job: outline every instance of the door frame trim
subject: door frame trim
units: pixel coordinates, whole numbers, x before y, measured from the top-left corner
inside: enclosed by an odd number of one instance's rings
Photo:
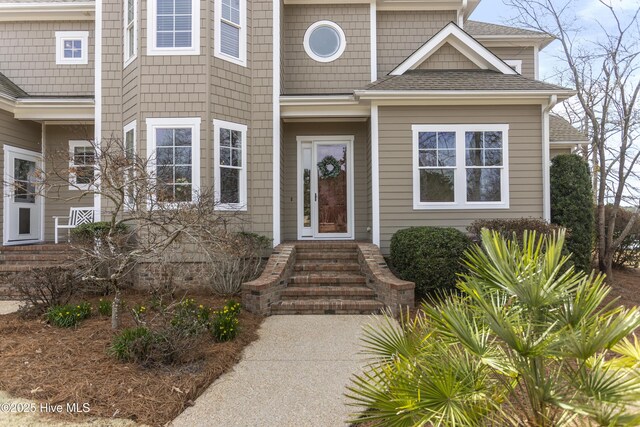
[[[296,174],[297,197],[296,204],[296,214],[297,236],[298,240],[355,240],[355,221],[354,166],[355,162],[353,157],[355,140],[354,135],[324,135],[322,136],[297,136],[297,156],[296,161],[297,165]],[[315,155],[316,142],[325,142],[327,141],[343,142],[347,144],[347,209],[348,219],[347,223],[348,231],[348,236],[342,236],[338,237],[332,236],[325,237],[311,236],[302,236],[303,222],[303,215],[304,215],[302,202],[303,198],[303,180],[300,179],[302,172],[302,143],[312,143],[312,159]],[[313,215],[312,217],[312,230],[314,226]]]
[[[9,246],[44,242],[44,218],[45,216],[43,200],[41,200],[40,207],[40,235],[38,239],[34,239],[14,241],[9,241],[8,237],[9,215],[7,191],[8,185],[8,171],[12,167],[9,163],[9,153],[19,154],[37,157],[37,167],[42,168],[43,159],[42,157],[42,153],[5,144],[3,146],[4,164],[3,179],[4,183],[3,188],[3,200],[2,204],[3,210],[3,246]],[[41,195],[36,197],[42,197]]]

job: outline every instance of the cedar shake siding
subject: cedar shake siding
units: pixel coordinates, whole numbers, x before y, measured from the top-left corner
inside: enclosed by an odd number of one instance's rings
[[[370,5],[335,5],[288,5],[284,7],[284,22],[283,33],[284,49],[283,53],[284,67],[283,94],[314,94],[349,93],[355,88],[361,87],[370,81]],[[324,20],[332,21],[341,27],[345,35],[346,48],[342,55],[334,61],[325,63],[315,61],[306,54],[303,44],[305,33],[311,24]]]
[[[331,135],[354,136],[353,158],[354,168],[354,236],[356,240],[371,241],[371,234],[367,229],[371,227],[370,216],[370,189],[369,130],[370,122],[341,123],[287,123],[284,127],[284,143],[282,149],[284,153],[284,162],[281,166],[284,170],[284,181],[282,189],[284,208],[282,213],[283,219],[283,240],[296,240],[298,231],[297,214],[298,199],[297,194],[297,136],[327,136]]]
[[[93,22],[89,21],[47,22],[0,22],[0,71],[7,77],[29,94],[33,96],[83,96],[92,97],[94,92],[94,55]],[[89,37],[88,65],[74,64],[56,65],[56,31],[88,31]]]
[[[456,22],[456,11],[378,11],[377,16],[377,48],[378,78],[386,75],[451,21]]]
[[[4,173],[4,145],[15,147],[36,152],[41,152],[41,124],[30,121],[20,121],[13,118],[13,115],[3,110],[0,110],[0,143],[3,145],[0,148],[0,167]],[[3,215],[4,203],[0,203],[0,215]],[[2,186],[1,193],[4,197],[4,186]]]
[[[61,178],[55,180],[60,186],[49,192],[45,201],[44,210],[45,241],[54,241],[54,223],[53,216],[69,216],[69,207],[92,207],[94,202],[92,194],[86,194],[81,190],[70,190],[67,185],[68,179],[65,174],[69,166],[69,140],[91,140],[94,136],[94,126],[60,125],[45,125],[45,169],[51,173],[61,173]],[[60,234],[61,241],[65,241],[67,237],[67,231],[61,229]]]
[[[413,226],[430,226],[455,227],[463,230],[475,219],[496,218],[543,217],[542,174],[542,119],[539,105],[526,106],[512,105],[505,106],[443,106],[379,107],[380,207],[381,250],[388,254],[390,239],[397,230]],[[460,209],[456,210],[413,210],[412,124],[509,124],[509,179],[510,209],[485,209],[481,210]]]
[[[429,70],[476,70],[480,68],[448,43],[447,42],[422,63],[416,69]]]

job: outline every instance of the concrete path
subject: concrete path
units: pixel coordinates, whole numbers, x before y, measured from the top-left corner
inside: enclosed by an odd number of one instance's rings
[[[172,427],[220,426],[301,427],[331,427],[344,426],[354,408],[346,406],[345,389],[352,374],[360,371],[363,366],[363,356],[358,354],[363,325],[376,320],[371,316],[331,315],[317,316],[273,316],[266,319],[259,332],[260,338],[245,349],[243,358],[232,371],[222,376],[199,397],[194,406],[189,408],[174,420]]]
[[[21,303],[20,301],[6,300],[0,300],[0,315],[8,314],[17,311]]]

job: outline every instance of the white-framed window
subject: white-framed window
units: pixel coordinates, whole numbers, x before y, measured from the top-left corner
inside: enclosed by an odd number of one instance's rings
[[[147,151],[149,158],[149,172],[156,180],[156,189],[155,200],[165,203],[191,202],[196,198],[200,183],[200,118],[148,118],[146,122],[147,132]]]
[[[69,190],[89,190],[94,182],[96,171],[95,172],[96,161],[95,148],[90,141],[82,140],[69,140]]]
[[[137,128],[137,124],[136,120],[134,120],[123,127],[123,133],[124,136],[123,141],[123,147],[127,163],[131,167],[127,167],[125,173],[125,182],[130,183],[135,177],[135,167],[137,143],[137,137],[136,132]],[[125,210],[131,211],[135,209],[136,200],[135,187],[133,184],[128,184],[126,188]]]
[[[147,19],[147,55],[200,55],[200,0],[149,0]]]
[[[509,209],[508,135],[509,128],[508,124],[492,124],[490,125],[413,125],[413,199],[414,209]]]
[[[214,55],[219,58],[235,63],[247,67],[247,11],[246,0],[215,0],[214,5]]]
[[[346,48],[346,38],[344,32],[340,26],[334,22],[324,20],[313,23],[306,31],[303,42],[306,53],[314,60],[320,62],[331,62],[339,58],[343,53]]]
[[[137,55],[137,37],[138,27],[137,20],[138,22],[137,14],[138,0],[123,0],[124,7],[124,11],[123,15],[124,19],[123,27],[124,31],[123,38],[124,43],[123,47],[124,57],[124,65],[125,67],[135,59]]]
[[[522,60],[504,60],[505,63],[516,71],[517,73],[522,74]]]
[[[223,210],[239,210],[246,211],[247,205],[247,126],[220,120],[213,120],[214,138],[214,189],[216,209]]]
[[[55,33],[56,39],[56,64],[61,65],[88,64],[88,31],[58,31]]]

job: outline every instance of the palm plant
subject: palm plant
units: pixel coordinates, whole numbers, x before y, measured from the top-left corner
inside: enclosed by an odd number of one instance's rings
[[[602,275],[587,275],[567,266],[568,257],[562,255],[564,231],[546,237],[526,232],[521,246],[514,240],[506,240],[497,233],[482,230],[482,248],[476,246],[467,252],[464,262],[468,268],[467,274],[461,275],[458,287],[463,292],[423,304],[422,309],[413,319],[405,318],[398,323],[387,314],[381,326],[365,328],[364,350],[373,358],[362,375],[354,375],[348,396],[361,411],[353,421],[359,423],[371,421],[384,426],[531,426],[535,427],[593,425],[616,426],[640,424],[640,413],[634,413],[640,400],[640,342],[627,337],[640,325],[640,313],[637,308],[627,309],[604,303],[609,290]]]

